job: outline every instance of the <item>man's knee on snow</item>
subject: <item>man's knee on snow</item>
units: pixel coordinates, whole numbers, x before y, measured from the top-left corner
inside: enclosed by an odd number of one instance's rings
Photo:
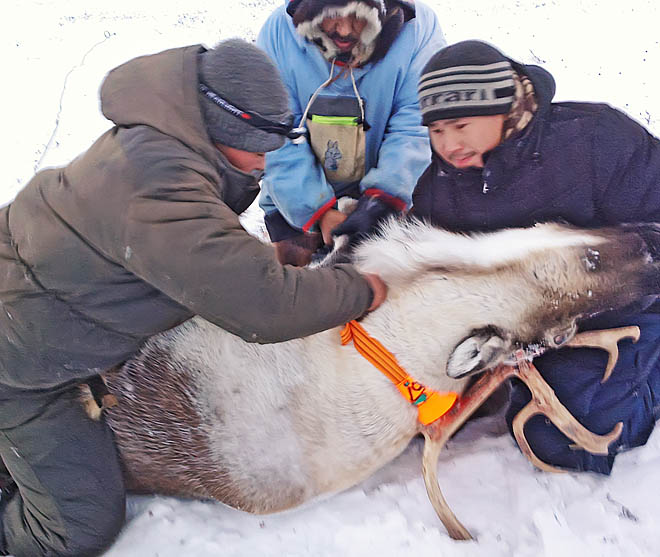
[[[108,549],[115,541],[125,522],[125,495],[117,490],[109,489],[102,503],[96,507],[86,503],[84,510],[77,516],[65,517],[65,530],[66,534],[65,545],[67,549],[64,555],[97,555]]]

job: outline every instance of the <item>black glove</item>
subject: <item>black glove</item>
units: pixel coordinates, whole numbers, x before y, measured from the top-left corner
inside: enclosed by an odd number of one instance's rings
[[[359,199],[356,207],[352,213],[347,217],[345,221],[333,229],[332,234],[334,236],[348,235],[350,244],[355,244],[370,234],[382,220],[394,213],[398,212],[398,210],[380,198],[363,194]]]

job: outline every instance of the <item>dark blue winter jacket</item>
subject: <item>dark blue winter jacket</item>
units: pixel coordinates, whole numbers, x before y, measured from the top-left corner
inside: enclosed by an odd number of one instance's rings
[[[511,63],[517,71],[527,75],[533,83],[539,106],[534,118],[519,135],[510,137],[484,157],[485,168],[456,169],[434,154],[431,164],[420,178],[413,194],[413,214],[453,231],[482,231],[530,225],[539,222],[560,220],[584,227],[595,227],[626,222],[660,222],[660,141],[627,116],[605,104],[567,102],[551,103],[555,88],[553,77],[540,67]],[[660,314],[653,313],[658,304],[643,311],[639,308],[602,316],[598,320],[583,324],[582,329],[639,324],[643,335],[636,345],[627,340],[620,343],[620,357],[612,378],[604,384],[600,383],[606,359],[603,351],[591,349],[563,349],[539,358],[534,362],[567,408],[586,426],[598,433],[607,433],[619,420],[625,424],[620,440],[610,445],[610,456],[598,456],[569,448],[571,442],[539,415],[528,422],[526,436],[538,456],[552,464],[574,469],[610,473],[616,452],[645,443],[660,415]],[[508,414],[509,422],[529,398],[526,387],[515,384]]]

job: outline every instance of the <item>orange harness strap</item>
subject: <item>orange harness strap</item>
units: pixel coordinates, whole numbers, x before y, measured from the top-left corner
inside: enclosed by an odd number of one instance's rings
[[[397,389],[409,402],[417,407],[419,420],[422,424],[427,425],[438,419],[449,411],[458,399],[458,394],[453,392],[442,393],[431,390],[413,379],[399,364],[394,356],[377,340],[370,336],[358,322],[354,320],[347,323],[341,333],[341,339],[342,345],[346,345],[352,340],[357,351],[396,385]]]

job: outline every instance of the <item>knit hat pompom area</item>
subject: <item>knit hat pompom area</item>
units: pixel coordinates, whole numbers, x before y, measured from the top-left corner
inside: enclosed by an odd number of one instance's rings
[[[512,107],[515,91],[514,72],[509,59],[493,46],[481,41],[469,40],[450,45],[437,52],[429,61],[423,69],[418,88],[423,124],[427,126],[437,120],[501,114],[507,114]]]
[[[241,39],[229,39],[219,43],[215,47],[200,54],[198,58],[198,78],[200,83],[205,85],[227,101],[243,110],[254,112],[274,122],[291,123],[292,117],[289,107],[288,96],[277,69],[265,53],[256,46]],[[212,142],[255,153],[276,150],[284,145],[286,139],[283,135],[262,130],[247,123],[240,118],[215,104],[199,92],[199,101],[205,125]]]

